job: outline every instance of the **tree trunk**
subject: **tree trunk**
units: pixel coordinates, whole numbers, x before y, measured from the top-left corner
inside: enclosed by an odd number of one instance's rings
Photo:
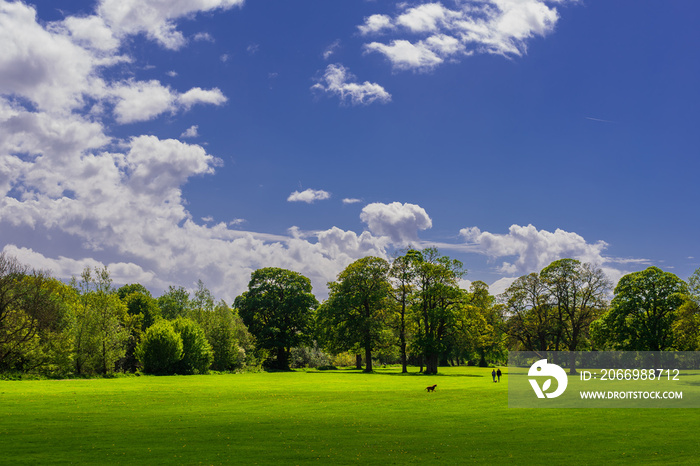
[[[406,346],[405,337],[402,333],[401,338],[401,357],[402,369],[402,373],[407,373],[407,363]]]
[[[425,374],[438,374],[438,369],[439,355],[437,354],[430,354],[426,356],[426,365]]]
[[[488,367],[488,364],[485,358],[485,352],[482,350],[479,351],[480,355],[479,367]]]
[[[356,368],[357,370],[361,370],[362,368],[362,356],[359,354],[357,354],[356,357]]]
[[[372,362],[371,347],[369,343],[365,345],[365,353],[366,367],[364,371],[365,372],[372,372],[373,368],[372,366]]]
[[[283,347],[278,347],[277,352],[277,368],[281,370],[290,370],[289,365],[289,361],[287,349]]]
[[[576,363],[576,352],[574,351],[570,351],[569,360],[569,374],[574,375],[578,374],[575,367]]]

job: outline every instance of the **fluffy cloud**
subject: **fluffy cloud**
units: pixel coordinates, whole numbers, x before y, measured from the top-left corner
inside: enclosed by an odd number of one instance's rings
[[[194,125],[185,130],[182,134],[181,132],[180,138],[195,138],[199,136],[198,129],[198,125]]]
[[[347,205],[348,204],[354,204],[362,202],[362,200],[361,199],[351,198],[344,198],[343,200],[342,198],[342,203]]]
[[[558,229],[553,232],[538,229],[532,225],[522,226],[512,224],[507,234],[497,234],[481,231],[476,227],[467,228],[460,230],[460,235],[468,242],[477,246],[478,251],[494,258],[515,257],[515,261],[502,263],[499,271],[511,275],[516,274],[520,275],[540,270],[555,260],[562,258],[574,258],[600,266],[608,260],[601,255],[608,245],[602,240],[592,244],[576,233]]]
[[[446,61],[475,53],[486,53],[510,56],[520,56],[526,52],[528,40],[536,36],[545,36],[553,30],[559,16],[555,7],[550,5],[567,3],[568,0],[469,0],[457,3],[452,10],[441,3],[426,3],[416,6],[402,5],[402,11],[393,17],[385,15],[373,15],[365,19],[365,23],[357,28],[364,35],[390,31],[403,36],[410,35],[411,39],[405,37],[393,38],[390,43],[371,42],[365,45],[366,52],[377,52],[385,55],[396,69],[403,70],[427,71]]]
[[[393,243],[404,244],[418,241],[417,234],[419,230],[424,230],[432,227],[432,221],[425,210],[421,207],[417,205],[408,203],[402,204],[398,202],[394,202],[390,204],[376,203],[369,204],[363,208],[360,216],[361,220],[367,224],[369,231],[376,235],[390,237]]]
[[[366,81],[361,84],[354,82],[355,78],[344,65],[336,64],[332,64],[327,67],[323,76],[311,89],[338,96],[342,102],[348,101],[353,105],[367,105],[375,102],[386,103],[391,100],[391,96],[383,87],[378,84]]]
[[[393,29],[392,18],[386,15],[377,14],[369,16],[365,19],[365,23],[357,27],[362,35],[366,35],[379,33],[386,30]]]
[[[120,83],[114,86],[109,93],[117,102],[114,108],[115,117],[119,123],[129,123],[149,120],[165,112],[174,112],[179,108],[189,109],[194,105],[199,103],[220,105],[226,102],[226,98],[219,89],[205,90],[198,87],[191,89],[183,94],[179,94],[168,87],[155,80],[138,82],[130,81]]]
[[[149,0],[101,0],[97,10],[98,14],[116,34],[123,36],[144,33],[150,38],[158,42],[163,46],[170,49],[178,49],[187,42],[181,32],[176,29],[175,20],[202,12],[220,9],[227,9],[244,4],[243,0],[177,0],[171,1]]]
[[[330,193],[326,191],[322,190],[307,189],[303,191],[295,191],[288,196],[287,201],[292,202],[299,202],[312,203],[318,200],[325,200],[330,198]]]

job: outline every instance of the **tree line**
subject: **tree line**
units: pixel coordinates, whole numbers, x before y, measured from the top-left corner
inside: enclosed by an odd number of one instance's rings
[[[490,295],[487,284],[475,280],[466,291],[458,286],[466,271],[461,262],[441,254],[434,248],[405,250],[389,261],[378,257],[365,257],[350,264],[328,286],[328,298],[320,303],[313,294],[310,280],[297,272],[269,266],[253,272],[247,289],[230,306],[214,297],[200,280],[192,296],[185,288],[172,286],[157,299],[139,283],[114,288],[107,268],[87,268],[67,285],[43,271],[34,270],[5,254],[0,254],[0,373],[37,373],[52,376],[87,376],[139,371],[152,374],[186,374],[265,368],[283,370],[306,364],[323,365],[339,359],[347,363],[351,356],[356,367],[371,373],[377,360],[401,364],[403,373],[412,364],[425,374],[437,374],[439,366],[469,364],[484,366],[505,361],[509,350],[573,352],[569,370],[575,372],[574,350],[694,351],[700,349],[700,268],[685,282],[675,275],[655,267],[623,276],[614,289],[600,268],[574,259],[559,259],[538,272],[519,277],[499,296]]]

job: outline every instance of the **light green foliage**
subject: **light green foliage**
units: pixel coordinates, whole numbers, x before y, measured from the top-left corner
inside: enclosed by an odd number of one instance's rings
[[[700,350],[700,304],[687,296],[683,303],[678,309],[672,325],[674,348],[679,351],[696,351]]]
[[[181,336],[174,329],[172,324],[168,321],[164,320],[160,320],[147,330],[142,340],[136,348],[136,356],[143,368],[144,373],[159,375],[163,375],[174,374],[177,368],[177,364],[183,358],[183,342]]]
[[[71,340],[69,327],[71,322],[70,310],[63,297],[70,295],[70,290],[64,285],[43,272],[31,270],[12,257],[0,252],[0,372],[15,371],[54,374],[62,374],[66,372],[70,363]]]
[[[365,257],[354,262],[339,274],[337,280],[328,284],[329,290],[329,299],[319,308],[317,322],[321,337],[328,348],[337,353],[357,347],[364,351],[366,371],[372,372],[372,352],[387,339],[386,335],[389,305],[388,298],[391,286],[388,280],[389,264],[383,259],[375,257]]]
[[[463,301],[458,311],[456,324],[457,330],[454,335],[453,350],[456,357],[463,356],[467,359],[478,359],[480,367],[488,367],[488,360],[493,361],[507,359],[506,354],[505,337],[501,306],[495,303],[495,298],[489,294],[488,285],[480,281],[476,281],[471,284],[469,292],[465,292]],[[461,350],[461,354],[454,350]]]
[[[694,271],[694,272],[689,278],[687,282],[688,284],[688,292],[689,296],[694,302],[700,306],[700,267]]]
[[[97,373],[105,375],[113,372],[117,362],[125,356],[129,336],[129,332],[125,323],[129,320],[126,306],[112,289],[109,274],[106,268],[101,269],[86,267],[81,275],[81,281],[74,281],[74,285],[80,295],[75,304],[75,319],[74,331],[75,353],[75,369],[78,374],[84,374]]]
[[[650,267],[642,271],[629,274],[622,277],[615,288],[610,310],[600,320],[595,327],[599,339],[614,349],[644,351],[661,351],[671,349],[675,347],[673,327],[679,309],[687,298],[688,286],[675,275],[655,267]]]
[[[277,369],[289,370],[289,355],[292,347],[299,346],[311,341],[314,313],[318,303],[312,292],[310,280],[299,273],[279,268],[263,268],[252,273],[247,292],[236,298],[234,305],[251,333],[256,339],[256,347],[276,351],[276,361],[271,361]]]
[[[182,375],[199,374],[203,374],[208,371],[213,358],[212,349],[203,330],[194,320],[186,318],[179,317],[172,322],[173,329],[180,335],[182,342],[182,358],[176,363],[175,372]]]
[[[171,320],[181,316],[186,318],[189,308],[189,294],[184,287],[177,287],[169,286],[168,291],[157,299],[157,303],[161,311],[162,317],[166,319]]]
[[[246,363],[254,361],[254,345],[252,341],[252,337],[247,330],[240,317],[221,300],[211,312],[208,321],[202,324],[213,352],[213,359],[211,369],[219,371],[229,371],[243,367]],[[247,361],[246,354],[250,354],[251,360]]]

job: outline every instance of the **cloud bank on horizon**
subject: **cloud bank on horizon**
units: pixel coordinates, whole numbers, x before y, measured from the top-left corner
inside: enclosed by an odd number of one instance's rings
[[[4,232],[41,231],[46,240],[22,240],[19,233],[2,245],[4,251],[37,268],[51,269],[60,279],[79,274],[84,266],[108,265],[117,283],[139,282],[159,291],[171,284],[191,286],[200,278],[219,296],[229,301],[246,288],[251,272],[260,267],[275,266],[295,270],[311,278],[317,294],[325,294],[325,285],[353,260],[369,255],[388,258],[395,250],[408,246],[421,247],[435,243],[420,238],[434,223],[425,208],[409,202],[369,202],[358,215],[365,228],[360,233],[330,225],[325,230],[305,231],[290,225],[287,235],[237,229],[243,220],[197,223],[188,209],[182,187],[195,177],[215,177],[222,160],[203,146],[142,131],[137,124],[163,117],[175,118],[195,108],[229,106],[229,99],[218,87],[177,89],[156,79],[142,80],[113,70],[141,66],[123,45],[136,36],[144,36],[169,52],[185,49],[190,39],[178,29],[178,22],[206,12],[214,14],[235,8],[246,14],[242,0],[202,0],[183,2],[162,2],[150,0],[98,0],[93,14],[47,23],[38,19],[34,8],[24,3],[0,0],[0,41],[5,45],[0,60],[0,227]],[[430,71],[443,63],[479,52],[518,57],[525,53],[528,39],[550,33],[559,17],[554,6],[565,1],[494,0],[456,3],[451,9],[438,2],[399,7],[397,15],[369,15],[358,28],[363,37],[405,37],[367,42],[363,53],[382,53],[396,70]],[[465,226],[458,241],[440,245],[445,252],[466,251],[502,261],[497,270],[505,279],[537,270],[558,257],[572,257],[603,266],[612,278],[622,274],[604,254],[605,242],[590,243],[574,232],[539,230],[532,225],[513,225],[506,234],[483,232],[478,228]],[[392,96],[380,84],[359,81],[342,64],[330,64],[312,88],[352,105],[391,104]],[[291,193],[286,201],[299,203],[336,202],[327,191],[308,189]],[[200,137],[203,125],[192,125],[180,135],[181,139]],[[57,254],[52,248],[52,241],[71,244],[71,255]],[[126,127],[132,136],[115,138],[113,129]],[[346,197],[341,202],[349,207],[365,201]]]

